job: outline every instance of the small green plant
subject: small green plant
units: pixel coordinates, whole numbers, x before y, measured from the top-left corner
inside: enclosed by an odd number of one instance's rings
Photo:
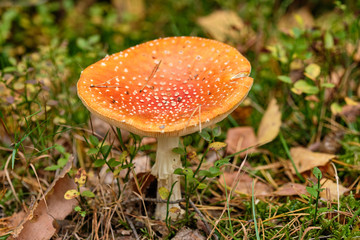
[[[83,217],[85,217],[87,213],[86,210],[82,209],[85,207],[81,207],[82,205],[86,206],[87,202],[85,198],[94,198],[95,194],[91,191],[90,190],[80,191],[80,187],[84,186],[86,182],[87,178],[87,174],[85,170],[80,168],[76,172],[75,176],[74,181],[77,185],[77,189],[71,189],[67,191],[64,195],[64,198],[68,200],[73,199],[77,199],[80,205],[77,206],[73,209],[77,212]]]
[[[76,206],[74,209],[75,211],[79,213],[82,217],[85,217],[86,215],[86,211],[85,210],[81,210],[83,209],[79,206]]]
[[[128,181],[129,176],[131,169],[133,165],[132,161],[140,149],[140,145],[141,139],[139,136],[132,134],[134,140],[134,144],[128,147],[123,143],[120,129],[117,131],[118,139],[121,139],[120,144],[121,142],[121,148],[123,151],[118,159],[109,157],[112,149],[112,145],[105,144],[106,136],[107,138],[108,132],[105,136],[101,142],[100,142],[98,138],[93,135],[89,135],[89,139],[84,138],[90,149],[87,152],[95,167],[102,167],[105,163],[109,169],[114,175],[114,176],[118,176],[121,170],[127,169],[128,170],[125,177],[124,181]],[[118,198],[122,191],[119,181],[117,181],[118,189]],[[126,161],[128,155],[130,158],[130,162]]]
[[[315,177],[317,180],[317,182],[315,183],[311,181],[312,185],[312,186],[309,187],[308,185],[306,188],[307,192],[311,195],[311,197],[316,199],[315,202],[315,210],[313,215],[315,223],[317,220],[318,206],[319,202],[320,192],[324,190],[324,189],[321,188],[320,181],[322,177],[322,174],[319,168],[315,167],[312,172]]]
[[[64,196],[65,199],[72,199],[77,197],[80,196],[81,200],[83,200],[82,197],[94,198],[95,196],[95,194],[89,190],[87,190],[80,192],[80,187],[84,186],[86,182],[87,178],[87,174],[85,170],[80,168],[79,168],[75,176],[74,180],[77,185],[77,189],[71,189],[66,192]]]
[[[189,222],[190,216],[188,211],[190,198],[198,188],[200,190],[207,188],[207,184],[203,183],[206,178],[213,178],[218,176],[222,174],[220,169],[223,165],[228,163],[230,161],[227,159],[221,159],[215,162],[213,166],[208,169],[210,170],[199,170],[206,156],[209,151],[218,151],[226,146],[226,144],[221,142],[214,142],[216,137],[220,136],[221,132],[221,127],[217,127],[211,130],[209,129],[204,129],[199,133],[202,138],[207,142],[208,142],[208,146],[202,155],[200,162],[194,172],[190,167],[178,168],[173,172],[184,177],[185,201],[186,206],[185,209],[185,222]],[[182,149],[181,147],[173,149],[174,152],[179,154],[183,156],[186,160],[196,157],[196,153],[187,151],[186,147],[190,145],[192,141],[190,135],[184,138]],[[186,166],[189,164],[185,163],[184,165]]]
[[[61,152],[62,157],[61,157],[57,160],[57,164],[56,165],[52,165],[45,168],[45,170],[50,171],[54,171],[61,168],[65,166],[68,161],[69,158],[71,154],[66,152],[64,147],[60,145],[55,145],[54,147],[60,154]]]

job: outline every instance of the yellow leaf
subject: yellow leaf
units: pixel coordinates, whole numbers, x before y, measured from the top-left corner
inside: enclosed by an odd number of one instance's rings
[[[214,142],[209,145],[209,150],[216,151],[218,151],[227,146],[227,144],[223,142]]]
[[[346,98],[344,99],[347,105],[356,106],[359,104],[359,103],[355,101],[348,97],[344,97]]]
[[[73,199],[79,196],[81,194],[75,189],[70,189],[72,190],[68,190],[64,195],[64,198],[68,200]]]
[[[257,135],[257,143],[262,145],[272,141],[276,138],[279,133],[281,124],[281,113],[278,105],[275,99],[272,99],[267,109],[262,118]]]
[[[320,75],[321,69],[319,65],[313,63],[309,65],[305,68],[305,74],[304,72],[305,76],[306,76],[312,80],[315,81],[318,76]]]
[[[180,209],[177,207],[171,207],[169,210],[169,212],[174,213],[180,213]]]
[[[332,103],[330,107],[332,114],[336,115],[342,112],[342,108],[339,104],[335,102],[336,103]]]
[[[75,176],[75,183],[77,183],[80,187],[84,185],[86,181],[87,175],[85,170],[81,168],[79,168]]]
[[[167,200],[169,196],[169,192],[168,189],[167,189],[164,187],[160,187],[158,191],[161,198],[161,199],[166,200]]]

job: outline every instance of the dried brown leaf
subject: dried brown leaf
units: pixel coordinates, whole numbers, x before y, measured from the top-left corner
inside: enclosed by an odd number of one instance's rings
[[[287,183],[277,189],[274,193],[275,195],[282,196],[289,196],[298,195],[307,194],[306,186],[296,183]]]
[[[345,134],[345,132],[341,130],[336,131],[332,132],[331,132],[325,135],[325,136],[321,142],[316,142],[313,144],[309,146],[309,150],[313,151],[314,152],[316,151],[325,153],[334,154],[338,152],[341,148],[341,143],[340,143],[343,138]]]
[[[46,199],[46,203],[43,197],[43,199],[29,211],[23,222],[15,228],[11,235],[17,239],[35,240],[44,239],[50,239],[55,234],[58,229],[56,229],[56,220],[63,220],[66,216],[72,212],[77,202],[75,199],[69,200],[64,199],[65,192],[70,189],[76,188],[76,184],[67,174],[71,168],[73,159],[72,157],[58,176],[54,180],[44,194]]]
[[[227,136],[225,141],[228,146],[227,147],[227,153],[229,154],[233,154],[242,150],[256,145],[257,140],[255,134],[254,129],[251,127],[235,127],[237,128],[232,128],[228,130]],[[254,147],[245,152],[239,153],[240,157],[244,157],[247,153],[251,153],[254,151]]]
[[[301,173],[312,169],[315,167],[318,167],[326,165],[331,159],[335,158],[335,155],[331,154],[315,152],[313,152],[305,148],[301,147],[290,148],[290,153],[293,159],[298,171]],[[291,170],[294,175],[296,173],[292,166],[291,165]]]
[[[308,7],[305,7],[298,9],[295,11],[290,12],[282,16],[279,21],[278,26],[279,30],[287,34],[292,34],[292,29],[296,27],[302,29],[309,28],[313,27],[314,23],[314,19]]]
[[[145,5],[143,0],[111,0],[112,3],[118,11],[119,15],[123,15],[125,13],[129,13],[137,18],[142,18],[144,15],[146,11],[145,10]]]
[[[358,105],[348,105],[348,104],[342,107],[342,111],[341,111],[340,115],[344,116],[347,122],[352,123],[356,121],[360,115],[360,103],[356,104]]]
[[[225,179],[226,186],[229,187],[236,186],[235,192],[242,194],[245,194],[251,196],[252,194],[252,185],[255,180],[247,174],[240,174],[240,176],[236,180],[237,172],[230,173],[224,172],[224,174],[223,175],[219,177],[219,180],[220,184],[224,185],[224,181]],[[273,191],[271,186],[265,183],[260,181],[256,181],[254,188],[254,195],[257,196],[267,196],[271,195]],[[238,181],[237,186],[235,181]]]
[[[179,230],[181,231],[178,231],[174,238],[171,239],[175,240],[205,240],[206,238],[202,235],[201,234],[198,230],[194,230],[186,227],[183,228]]]
[[[278,105],[276,100],[272,99],[270,102],[268,107],[262,118],[257,135],[257,143],[262,145],[272,141],[276,138],[280,131],[281,121],[281,113]]]
[[[324,188],[326,189],[320,193],[320,197],[327,199],[330,194],[330,200],[337,200],[338,198],[338,192],[337,188],[339,187],[339,197],[340,197],[345,193],[349,191],[349,189],[339,184],[339,186],[334,182],[332,180],[323,178],[320,182],[323,189]]]
[[[250,104],[250,101],[246,101],[247,99],[242,103],[242,105],[236,108],[231,114],[231,115],[236,121],[237,122],[242,125],[246,125],[246,124],[252,113],[253,108],[249,105],[245,105],[248,103]]]
[[[210,15],[198,18],[197,22],[200,26],[214,38],[220,41],[225,41],[229,39],[234,40],[238,40],[248,38],[255,35],[252,29],[251,29],[245,25],[242,19],[238,16],[236,12],[228,10],[220,10],[214,12]]]

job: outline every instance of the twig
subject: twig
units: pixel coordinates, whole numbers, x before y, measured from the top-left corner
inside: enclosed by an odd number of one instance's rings
[[[207,231],[206,230],[207,235],[210,235],[211,231],[211,229],[206,220],[204,216],[201,212],[196,206],[191,199],[190,201],[189,199],[189,202],[192,208],[194,208],[194,211],[199,215],[205,226]],[[218,236],[217,235],[213,235],[214,239],[218,240]]]
[[[200,113],[201,109],[201,104],[199,104],[194,110],[190,116],[185,126],[185,128],[187,128],[189,124],[192,117],[193,117],[199,107],[199,120],[201,117],[201,111]],[[201,125],[199,126],[200,128],[200,133],[201,131]]]
[[[91,84],[90,87],[91,88],[122,88],[120,86],[116,86],[102,85],[95,85]]]
[[[39,178],[37,174],[36,169],[32,163],[30,163],[30,166],[33,170],[36,177],[37,182],[39,186],[39,189],[44,200],[45,205],[47,210],[48,210],[48,206],[47,203],[46,198],[42,189],[42,187],[40,183]]]
[[[10,155],[6,162],[4,170],[5,174],[9,184],[14,196],[17,201],[17,202],[21,204],[21,202],[18,197],[14,187],[12,183],[11,179],[9,175],[8,168],[9,162],[10,164],[11,156],[13,155]]]
[[[133,199],[127,200],[121,203],[123,204],[123,205],[128,203],[131,202],[143,201],[142,200],[149,202],[162,203],[167,203],[167,200],[152,198],[145,198],[141,199],[139,198],[135,198]],[[169,201],[169,204],[174,204],[184,202],[186,201],[185,198],[184,198],[177,200],[173,201]]]
[[[147,84],[155,75],[159,68],[160,65],[162,61],[161,59],[158,63],[159,64],[156,64],[148,78],[145,85],[143,87],[139,92],[142,92],[147,85]]]
[[[202,130],[201,119],[201,104],[199,104],[199,132],[203,131]]]
[[[126,220],[133,232],[135,237],[137,240],[140,239],[140,238],[137,233],[135,227],[133,223],[129,217],[125,215]]]

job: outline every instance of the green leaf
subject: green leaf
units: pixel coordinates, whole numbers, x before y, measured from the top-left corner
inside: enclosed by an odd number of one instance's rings
[[[60,168],[60,166],[56,165],[51,165],[53,166],[49,166],[44,169],[47,171],[54,171]]]
[[[119,174],[121,170],[124,170],[120,167],[118,168],[116,168],[113,173],[114,176],[118,176],[118,174]]]
[[[88,38],[88,43],[91,44],[95,44],[95,43],[99,42],[100,38],[100,36],[98,35],[93,35]]]
[[[314,188],[310,187],[306,187],[307,192],[313,197],[316,198],[318,193]]]
[[[111,146],[107,145],[105,145],[100,148],[102,149],[100,149],[103,156],[107,156],[111,149]]]
[[[66,158],[61,158],[57,161],[57,165],[61,168],[65,166],[68,161],[68,159]]]
[[[316,94],[320,91],[319,90],[316,86],[310,84],[304,80],[299,80],[294,84],[294,88],[299,91],[303,93],[310,94]]]
[[[204,131],[199,132],[199,135],[205,140],[209,142],[211,141],[211,136],[209,134],[206,130],[202,130]]]
[[[97,159],[94,163],[94,167],[100,167],[104,165],[106,163],[104,159]]]
[[[218,151],[227,146],[227,144],[223,142],[214,142],[209,145],[209,150],[214,151]]]
[[[164,187],[160,187],[158,191],[159,193],[160,198],[164,200],[167,200],[169,196],[169,190]]]
[[[89,138],[91,144],[95,146],[98,146],[99,142],[98,138],[93,135],[90,135]]]
[[[295,27],[292,29],[292,32],[294,36],[295,39],[297,39],[301,36],[303,31],[299,28]]]
[[[197,189],[201,189],[199,190],[204,189],[208,186],[206,184],[202,183],[200,183],[197,187]]]
[[[192,142],[192,137],[190,136],[186,136],[185,138],[184,136],[183,143],[185,147],[190,145]]]
[[[77,206],[73,209],[78,212],[82,210],[80,206]]]
[[[174,174],[181,175],[185,175],[182,168],[178,168],[174,170]]]
[[[124,165],[120,168],[124,169],[133,167],[135,165],[133,163],[129,163],[129,164]]]
[[[216,126],[212,131],[213,136],[217,137],[221,135],[221,127],[220,126]]]
[[[88,190],[86,190],[82,192],[81,195],[81,196],[86,197],[92,198],[95,197],[95,194],[92,192]]]
[[[186,153],[186,152],[183,148],[177,147],[175,148],[174,149],[173,147],[172,152],[182,155],[185,155]]]
[[[115,167],[121,164],[121,162],[115,160],[115,158],[112,158],[108,160],[108,163],[111,167]]]
[[[186,176],[190,178],[191,177],[192,179],[193,174],[194,174],[191,168],[185,168],[184,167],[183,172]]]
[[[229,159],[221,159],[217,161],[213,164],[217,167],[220,167],[226,164],[229,164]]]
[[[76,43],[77,47],[78,47],[83,50],[87,50],[89,49],[89,45],[87,41],[83,38],[77,38]]]
[[[56,144],[55,143],[54,147],[57,151],[63,154],[65,153],[65,148],[63,146]]]
[[[209,171],[205,170],[200,170],[198,173],[198,174],[200,177],[203,176],[208,178],[211,177],[211,173]]]
[[[323,83],[322,82],[321,87],[328,88],[334,88],[335,86],[335,84],[331,83]]]
[[[322,174],[321,170],[317,167],[316,166],[313,170],[313,171],[314,176],[318,179],[321,179],[322,178]]]
[[[98,153],[98,149],[96,148],[92,148],[88,150],[87,153],[89,155],[97,154]]]
[[[328,30],[325,34],[324,39],[324,44],[326,49],[330,49],[333,48],[334,44],[334,40],[332,35]]]
[[[129,155],[127,151],[123,151],[120,156],[119,160],[122,164],[126,159],[128,155]]]
[[[222,174],[222,173],[218,167],[215,167],[213,166],[209,168],[209,175],[207,177],[211,178],[216,177]]]
[[[281,75],[277,77],[280,81],[290,84],[292,83],[292,81],[290,77],[283,75]]]

